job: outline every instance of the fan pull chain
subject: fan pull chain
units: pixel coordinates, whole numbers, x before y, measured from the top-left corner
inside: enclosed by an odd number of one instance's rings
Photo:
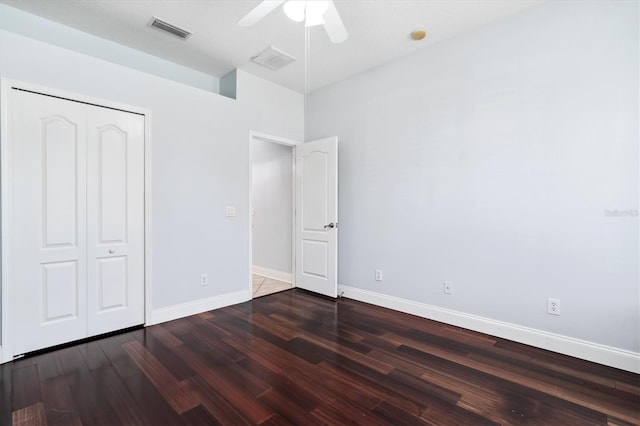
[[[310,55],[310,27],[304,27],[305,31],[305,36],[304,59],[304,91],[303,95],[304,99],[304,110],[306,113],[307,107],[307,95],[309,91],[310,79],[309,57]]]

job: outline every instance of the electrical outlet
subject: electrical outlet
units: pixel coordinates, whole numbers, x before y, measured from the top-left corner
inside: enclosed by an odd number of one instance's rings
[[[548,314],[556,315],[560,315],[561,314],[561,310],[560,299],[548,298]]]
[[[453,283],[450,281],[444,281],[443,284],[443,290],[445,294],[452,294],[453,292]]]
[[[208,284],[208,274],[206,273],[202,273],[200,277],[200,285],[203,286],[207,286]]]
[[[375,272],[375,280],[378,281],[383,281],[382,272],[382,270],[378,269],[376,269]]]

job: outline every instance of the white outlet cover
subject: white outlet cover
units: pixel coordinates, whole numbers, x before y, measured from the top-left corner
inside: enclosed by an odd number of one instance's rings
[[[555,315],[561,315],[561,307],[560,300],[558,299],[552,298],[548,298],[548,303],[547,310],[548,314]]]

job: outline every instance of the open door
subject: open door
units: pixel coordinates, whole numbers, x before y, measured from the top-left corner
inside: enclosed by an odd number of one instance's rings
[[[295,231],[296,268],[296,283],[297,287],[332,297],[337,297],[337,243],[338,239],[337,202],[337,136],[306,143],[296,146],[296,220]]]

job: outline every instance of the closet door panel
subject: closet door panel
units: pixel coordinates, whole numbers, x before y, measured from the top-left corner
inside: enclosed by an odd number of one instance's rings
[[[88,323],[89,335],[95,335],[144,323],[144,116],[92,106],[89,114],[87,155],[88,161]]]
[[[127,293],[128,287],[127,260],[127,256],[118,256],[109,258],[97,259],[96,283],[97,285],[97,312],[103,312],[113,309],[127,308]]]
[[[52,262],[42,263],[41,280],[43,299],[42,316],[45,323],[64,319],[73,319],[78,317],[78,299],[77,295],[78,289],[78,264],[76,260],[64,262]]]
[[[109,244],[126,243],[127,221],[127,151],[128,139],[126,131],[112,125],[108,125],[95,130],[98,134],[97,143],[97,179],[97,208],[99,217],[97,222],[99,227],[98,232],[98,244]]]
[[[42,120],[42,158],[43,224],[43,248],[70,247],[77,247],[78,216],[77,212],[79,207],[77,190],[78,184],[77,167],[79,143],[76,133],[76,124],[59,115],[54,115]]]
[[[11,155],[11,189],[13,232],[10,244],[12,264],[11,272],[13,295],[14,353],[19,354],[86,337],[86,150],[86,110],[83,105],[59,99],[22,91],[15,91],[12,95],[12,118],[9,144]]]

